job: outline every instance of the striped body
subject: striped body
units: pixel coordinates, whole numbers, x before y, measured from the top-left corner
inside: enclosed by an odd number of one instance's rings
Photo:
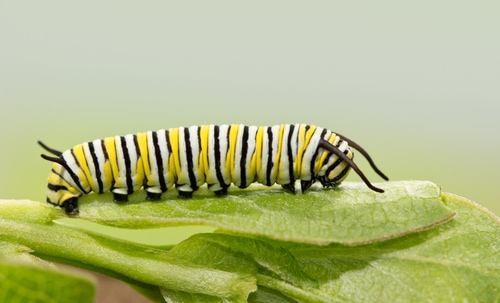
[[[276,183],[283,185],[293,184],[295,180],[312,181],[327,174],[338,176],[334,184],[340,183],[347,174],[349,167],[334,155],[318,147],[319,140],[323,139],[336,146],[351,159],[353,155],[347,143],[330,131],[316,126],[295,124],[291,125],[262,126],[226,125],[217,126],[213,125],[172,128],[167,130],[151,131],[134,135],[118,136],[84,143],[62,153],[61,158],[69,165],[70,170],[55,162],[49,176],[48,201],[61,206],[67,199],[92,192],[101,193],[111,191],[118,195],[128,195],[144,187],[148,193],[160,194],[175,185],[181,194],[195,191],[206,182],[209,189],[215,192],[224,191],[231,183],[243,189],[255,182],[270,186]]]
[[[270,186],[276,183],[295,193],[295,181],[300,179],[302,192],[308,189],[314,181],[320,181],[324,187],[336,187],[347,175],[351,167],[373,191],[384,192],[370,183],[352,160],[353,156],[352,146],[365,156],[377,173],[387,180],[386,176],[378,170],[368,154],[358,144],[343,136],[313,125],[297,124],[286,124],[260,127],[236,125],[210,125],[174,128],[106,138],[80,144],[64,152],[59,152],[39,142],[45,149],[59,157],[41,156],[54,163],[48,179],[47,202],[64,207],[68,214],[78,214],[77,201],[79,196],[93,192],[99,193],[114,192],[115,201],[127,201],[127,195],[144,188],[148,200],[159,200],[164,192],[175,185],[181,197],[189,197],[202,185],[206,183],[209,189],[219,195],[224,195],[231,184],[244,188],[255,182]]]

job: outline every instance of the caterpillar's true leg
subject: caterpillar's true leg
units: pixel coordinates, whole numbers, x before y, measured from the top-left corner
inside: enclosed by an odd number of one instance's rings
[[[65,201],[61,206],[61,207],[65,209],[66,214],[71,215],[75,215],[79,213],[78,206],[78,199],[76,196]]]

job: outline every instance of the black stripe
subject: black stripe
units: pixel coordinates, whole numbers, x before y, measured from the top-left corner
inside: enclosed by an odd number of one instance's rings
[[[248,148],[249,130],[248,132],[249,127],[244,125],[243,129],[242,142],[241,153],[240,164],[239,162],[240,168],[240,178],[241,180],[239,188],[245,188],[248,186],[247,183],[247,176],[246,169],[248,164],[246,160],[248,152]]]
[[[336,183],[340,180],[347,174],[351,167],[348,165],[344,168],[345,169],[341,171],[341,173],[331,180],[330,181],[334,183]]]
[[[328,153],[328,154],[322,164],[322,165],[326,165],[330,159],[330,157],[333,157],[331,156],[335,154],[332,153]]]
[[[197,127],[198,146],[199,150],[198,159],[197,158],[198,167],[201,167],[200,163],[201,157],[200,158],[201,154],[201,137],[200,135],[201,131],[201,127]]]
[[[272,185],[271,180],[271,174],[274,163],[273,160],[273,149],[272,151],[273,137],[272,129],[271,127],[267,127],[268,143],[268,157],[267,162],[266,179],[267,185],[270,186]]]
[[[63,176],[59,173],[53,169],[51,169],[51,172],[55,174],[61,178],[62,180],[63,178]]]
[[[167,129],[165,132],[167,147],[169,157],[173,157],[172,156],[173,151],[169,135],[169,131]],[[176,173],[175,167],[175,163],[171,168],[170,165],[170,159],[166,159],[169,160],[164,169],[165,170],[164,174],[166,175],[166,173],[168,169],[172,169],[173,171],[174,178],[174,182],[176,182],[178,177]],[[180,158],[179,161],[180,163]]]
[[[131,172],[131,161],[125,137],[123,136],[120,137],[122,150],[125,164],[126,179],[127,189],[127,193],[130,194],[133,192],[133,188]]]
[[[213,134],[214,140],[214,144],[213,149],[214,147],[215,164],[216,176],[220,185],[224,188],[226,185],[224,181],[224,180],[221,168],[221,155],[219,137],[219,126],[215,125]]]
[[[133,138],[134,144],[136,152],[136,155],[139,156],[140,156],[140,151],[138,141],[137,135],[135,134],[134,133]]]
[[[67,190],[67,187],[66,186],[50,184],[49,182],[48,186],[48,190],[49,189],[52,191],[56,192],[60,190]]]
[[[233,148],[234,147],[230,146],[230,134],[232,126],[228,126],[226,135],[225,140],[226,140],[226,144],[227,148],[224,155],[223,154],[223,158],[225,162],[227,158],[229,153],[230,153],[231,148]],[[230,172],[228,177],[229,177],[230,182],[232,181],[231,172]],[[235,159],[231,159],[231,163],[233,160]],[[227,162],[226,163],[227,165]]]
[[[105,161],[109,161],[109,158],[105,144],[105,140],[101,140],[101,145],[103,152],[105,160]]]
[[[288,168],[289,172],[290,184],[295,182],[294,175],[294,168],[295,162],[293,158],[292,143],[292,138],[295,125],[291,124],[293,125],[289,125],[288,142],[287,150],[288,162],[289,167]]]
[[[338,157],[336,161],[328,168],[326,172],[326,176],[328,176],[330,172],[336,168],[343,160],[339,157]],[[338,146],[335,146],[338,150],[338,147],[344,141],[340,140],[339,139]],[[347,155],[347,154],[349,151],[349,149],[346,149],[343,153]]]
[[[61,174],[53,169],[51,169],[51,172],[58,176],[59,178],[66,181]]]
[[[172,155],[172,148],[169,135],[169,131],[167,130],[166,129],[165,133],[167,145],[167,149],[170,155],[171,153]]]
[[[302,165],[304,162],[304,158],[305,152],[307,148],[310,143],[311,142],[307,143],[306,141],[307,137],[307,132],[310,128],[310,126],[308,125],[306,125],[304,135],[305,135],[304,140],[304,147],[302,147],[303,151],[303,152],[301,156],[301,160],[300,158]],[[314,132],[315,132],[314,130],[313,134],[314,136]],[[302,172],[301,173],[302,175]]]
[[[98,193],[103,193],[103,188],[102,175],[97,156],[95,152],[95,150],[93,142],[88,142],[89,151],[91,155],[93,163],[94,163],[95,174],[95,178],[97,179],[98,186],[99,188]]]
[[[80,189],[83,193],[87,194],[91,191],[86,191],[81,184],[81,181],[79,177],[70,169],[69,170],[69,165],[67,169],[67,170],[71,177],[75,183]],[[80,169],[81,169],[81,166],[76,157],[72,148],[70,151],[73,158],[74,158],[75,162]],[[67,163],[63,157],[61,158]]]
[[[139,169],[139,158],[141,158],[141,154],[138,142],[138,137],[134,133],[133,138],[134,144],[136,152],[136,168],[137,174],[140,170]],[[143,174],[143,184],[146,183],[147,183],[147,177],[144,172]],[[144,169],[142,169],[143,173],[144,171]]]
[[[188,169],[188,173],[191,187],[194,191],[198,188],[196,184],[196,178],[194,172],[193,155],[192,148],[190,141],[190,137],[189,128],[184,128],[184,139],[187,165]]]
[[[158,141],[158,135],[156,131],[152,133],[153,145],[154,153],[158,170],[157,169],[159,184],[162,192],[166,191],[167,190],[165,181],[163,163],[161,155],[161,152]],[[149,151],[150,153],[153,152],[153,151]],[[168,135],[168,130],[167,133]]]

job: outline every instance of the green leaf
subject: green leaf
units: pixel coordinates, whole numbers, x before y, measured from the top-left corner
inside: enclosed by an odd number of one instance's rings
[[[54,266],[29,254],[31,250],[24,246],[16,244],[0,241],[0,302],[38,302],[42,303],[71,302],[93,302],[95,294],[95,282],[90,278],[72,273],[68,271],[59,269]]]
[[[36,255],[63,263],[78,264],[82,267],[92,269],[106,274],[117,275],[123,279],[145,285],[155,285],[162,288],[199,293],[225,298],[232,298],[236,300],[247,297],[250,292],[256,290],[255,277],[199,266],[182,260],[170,258],[167,251],[125,241],[118,240],[105,236],[83,231],[75,228],[48,223],[39,224],[49,211],[60,211],[48,205],[30,201],[23,201],[23,210],[18,201],[0,200],[1,217],[0,222],[0,240],[21,244],[33,250]],[[34,213],[26,219],[22,214],[26,211]],[[7,219],[3,219],[4,214]]]
[[[347,302],[423,302],[491,302],[500,301],[500,222],[495,216],[467,200],[447,194],[441,195],[438,187],[428,182],[395,182],[385,184],[386,194],[375,194],[353,183],[334,191],[318,189],[303,195],[289,195],[278,189],[237,191],[222,199],[202,195],[192,200],[179,200],[173,197],[166,202],[132,202],[127,205],[117,205],[111,202],[82,202],[82,216],[101,210],[103,220],[130,227],[145,228],[150,224],[159,226],[201,222],[213,226],[224,223],[226,228],[218,233],[198,234],[168,249],[142,245],[51,222],[60,217],[62,210],[42,203],[27,201],[0,201],[0,254],[9,259],[32,251],[36,256],[95,270],[124,280],[154,294],[159,290],[167,302]],[[258,231],[242,231],[243,221]],[[166,212],[165,208],[172,211],[172,221]],[[268,231],[261,225],[269,221]],[[316,237],[313,241],[306,239],[306,235]],[[133,209],[144,204],[144,210]],[[17,290],[23,285],[17,285],[12,288]],[[323,226],[338,229],[330,231]]]
[[[243,302],[247,302],[243,298],[237,301],[230,299],[221,298],[202,294],[198,294],[180,291],[170,290],[166,289],[162,289],[161,292],[166,302],[177,303],[220,303]]]
[[[248,303],[267,303],[271,302],[276,303],[297,303],[297,301],[287,297],[276,291],[260,286],[257,290],[257,291],[250,294],[248,299]]]
[[[294,257],[286,250],[279,247],[274,247],[272,244],[262,240],[226,234],[213,234],[198,234],[184,241],[172,249],[169,253],[177,258],[182,258],[198,264],[232,272],[243,272],[254,275],[258,274],[256,270],[268,272],[296,286],[306,288],[317,287],[318,283],[302,271]]]
[[[306,302],[421,302],[425,301],[438,302],[498,302],[500,298],[500,223],[498,218],[473,203],[462,198],[444,193],[443,197],[446,204],[457,213],[455,220],[427,231],[412,234],[381,243],[355,247],[348,247],[336,244],[324,247],[302,244],[291,244],[286,247],[296,258],[305,272],[320,282],[320,288],[307,291],[269,276],[259,276],[258,281],[259,285],[273,289],[292,298]]]
[[[0,302],[37,302],[41,303],[74,302],[89,303],[94,301],[95,287],[93,280],[59,270],[43,268],[29,264],[7,261],[0,261]]]
[[[132,228],[150,228],[183,224],[205,224],[236,233],[262,236],[278,240],[317,244],[341,243],[348,245],[357,245],[389,239],[413,232],[427,229],[450,220],[454,214],[441,200],[439,188],[433,183],[422,181],[407,181],[377,184],[387,191],[382,194],[373,192],[362,183],[347,183],[334,190],[315,188],[304,194],[293,195],[283,191],[259,186],[255,186],[245,190],[235,190],[225,197],[216,197],[207,190],[196,192],[193,199],[185,200],[166,195],[166,201],[156,202],[141,201],[143,193],[133,195],[129,203],[122,205],[111,202],[112,198],[110,194],[99,195],[93,194],[80,198],[80,218],[112,226]]]

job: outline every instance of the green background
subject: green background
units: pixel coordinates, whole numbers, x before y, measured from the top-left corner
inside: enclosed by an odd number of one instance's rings
[[[38,139],[57,149],[64,150],[87,140],[156,129],[203,124],[240,123],[254,125],[270,125],[282,123],[311,123],[337,131],[362,144],[392,180],[432,180],[446,191],[468,197],[500,215],[500,206],[495,195],[500,179],[500,121],[499,117],[500,83],[499,1],[493,1],[196,1],[50,1],[0,1],[0,198],[45,200],[45,183],[51,165],[38,156],[43,150],[36,145]],[[356,160],[372,181],[380,181],[359,154]],[[349,181],[360,180],[355,174],[350,174]]]

